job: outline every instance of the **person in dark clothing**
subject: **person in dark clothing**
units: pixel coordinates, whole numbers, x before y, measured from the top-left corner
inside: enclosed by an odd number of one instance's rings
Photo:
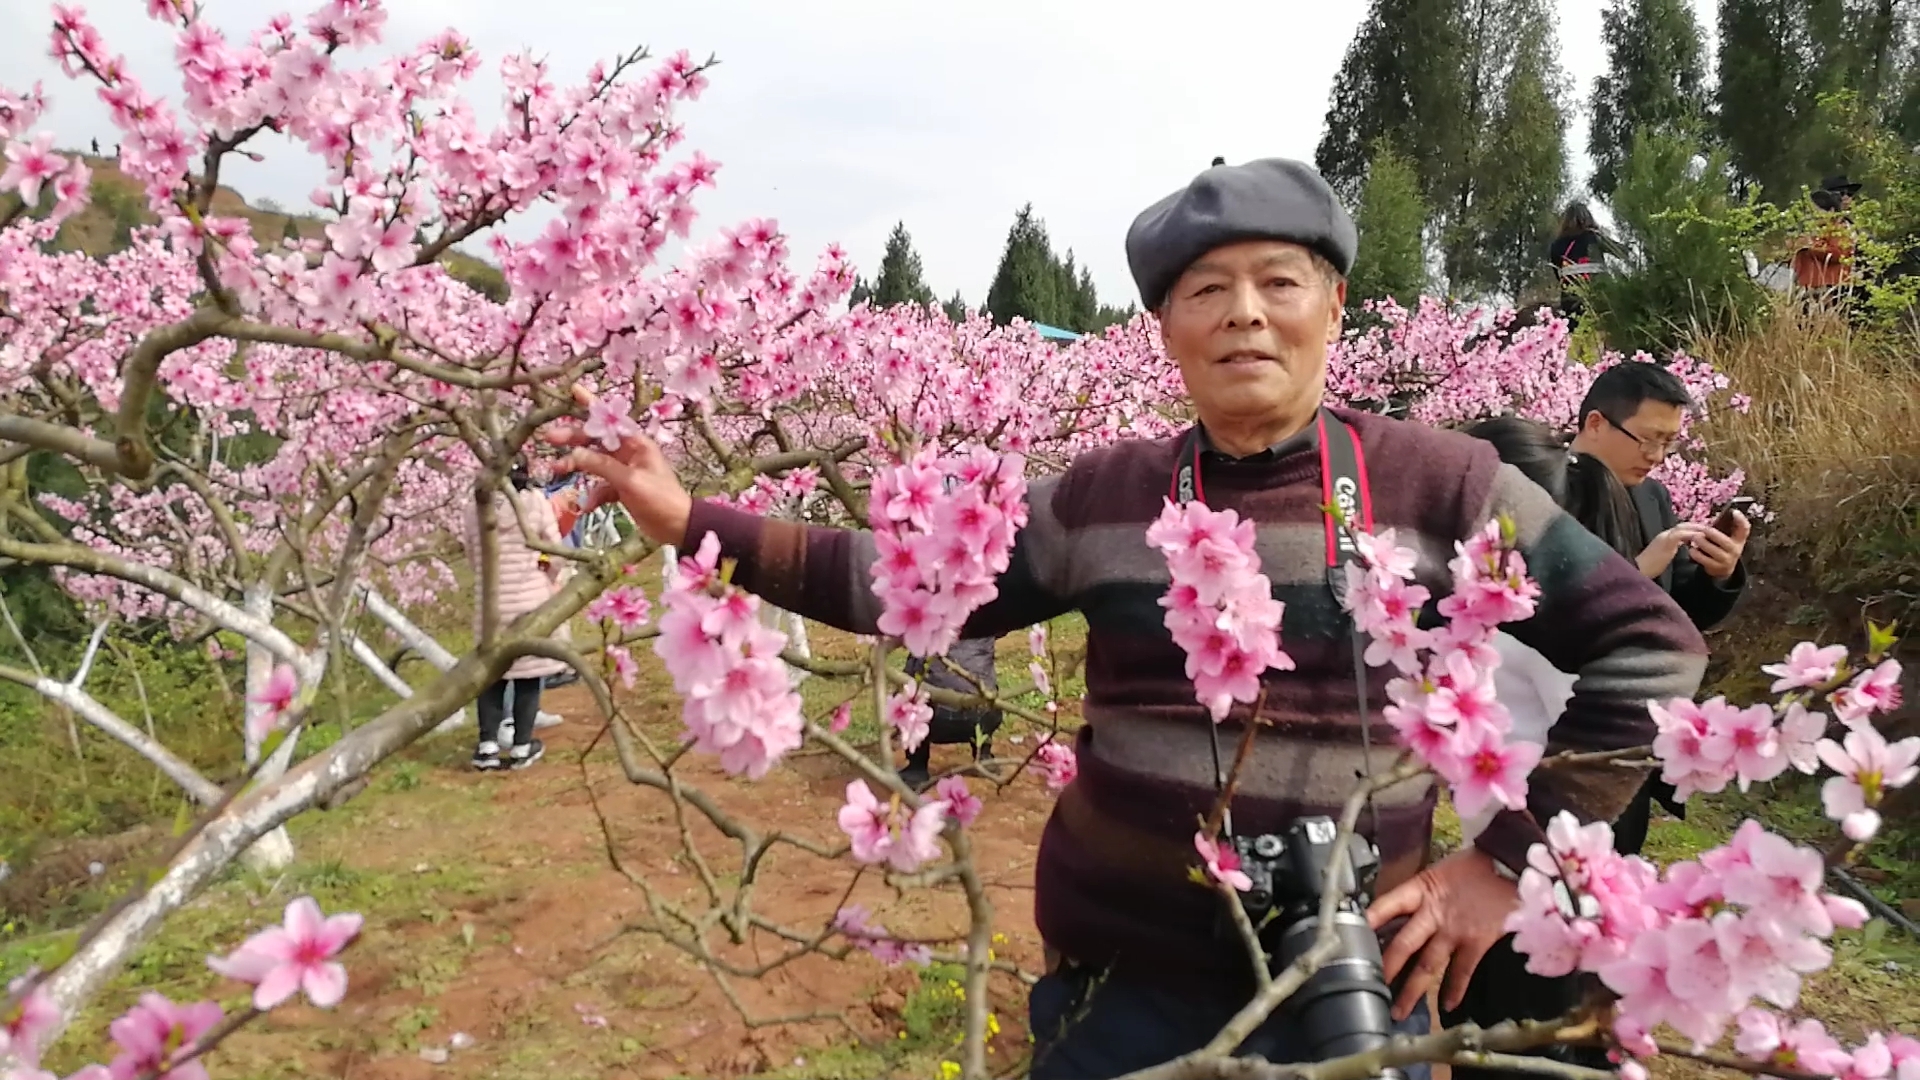
[[[1576,289],[1594,275],[1607,272],[1604,255],[1618,253],[1617,245],[1601,231],[1587,203],[1576,201],[1566,208],[1556,235],[1548,246],[1548,262],[1554,267],[1561,289],[1559,312],[1569,320],[1577,319],[1585,310],[1584,301]]]
[[[1502,417],[1469,426],[1465,433],[1493,444],[1502,461],[1513,466],[1553,497],[1576,521],[1624,557],[1634,561],[1646,549],[1645,526],[1632,493],[1599,457],[1570,451],[1568,435],[1545,424],[1514,417]],[[1498,940],[1483,957],[1457,1007],[1441,1011],[1442,1028],[1471,1022],[1486,1028],[1507,1020],[1544,1020],[1565,1015],[1600,988],[1593,977],[1581,974],[1549,978],[1526,971],[1527,957],[1515,951],[1511,934]],[[1564,1063],[1611,1071],[1603,1049],[1558,1047],[1543,1055]],[[1502,1071],[1454,1066],[1452,1080],[1501,1080]]]
[[[1229,806],[1237,837],[1282,832],[1306,819],[1338,815],[1392,731],[1363,702],[1384,703],[1387,670],[1354,670],[1352,627],[1328,576],[1331,488],[1359,491],[1359,517],[1424,552],[1416,577],[1438,596],[1448,591],[1444,554],[1504,516],[1527,565],[1543,567],[1537,617],[1512,625],[1513,635],[1577,681],[1554,729],[1555,748],[1577,752],[1643,744],[1655,734],[1647,702],[1696,693],[1707,659],[1701,634],[1661,591],[1478,439],[1325,402],[1328,348],[1340,339],[1358,231],[1326,181],[1302,162],[1266,159],[1207,170],[1140,213],[1125,247],[1143,307],[1156,313],[1166,354],[1176,362],[1197,423],[1176,437],[1117,440],[1076,456],[1064,471],[1029,481],[1027,514],[993,598],[969,617],[962,637],[995,637],[1077,610],[1088,620],[1083,723],[1073,740],[1078,774],[1060,791],[1035,857],[1033,903],[1046,966],[1027,1003],[1034,1080],[1109,1080],[1199,1051],[1254,999],[1259,980],[1213,889],[1196,883],[1196,827],[1223,795],[1217,748],[1255,730],[1251,709],[1238,707],[1217,721],[1196,694],[1188,656],[1164,627],[1169,570],[1144,539],[1172,498],[1233,510],[1255,535],[1275,598],[1285,597],[1284,647],[1296,666],[1260,677],[1262,716]],[[1500,808],[1467,848],[1429,864],[1437,787],[1416,780],[1379,793],[1360,831],[1379,853],[1364,924],[1382,943],[1368,1036],[1425,1034],[1431,993],[1454,1005],[1518,901],[1517,879],[1556,813],[1609,820],[1639,787],[1617,769],[1576,790],[1554,769],[1531,777],[1525,809]],[[572,449],[569,466],[597,474],[596,501],[618,499],[653,541],[691,547],[711,534],[734,567],[733,584],[798,614],[856,634],[878,634],[882,609],[871,587],[878,551],[869,535],[758,516],[687,492],[656,443],[629,433],[612,455],[591,447],[582,425],[568,422],[547,437]],[[1328,1045],[1301,1009],[1282,1010],[1251,1028],[1239,1046],[1279,1064],[1312,1060]],[[1350,450],[1360,480],[1322,462]],[[1428,1080],[1425,1064],[1404,1065],[1406,1080]]]
[[[1469,426],[1465,433],[1493,444],[1502,461],[1512,465],[1549,493],[1582,526],[1629,559],[1633,560],[1645,546],[1643,525],[1631,493],[1604,462],[1588,454],[1573,453],[1568,447],[1569,437],[1544,424],[1515,417],[1500,417]]]
[[[1731,533],[1679,519],[1667,489],[1648,474],[1666,458],[1679,439],[1684,414],[1694,403],[1682,382],[1670,371],[1654,363],[1628,362],[1599,373],[1583,400],[1571,449],[1600,459],[1630,491],[1647,543],[1636,559],[1641,569],[1667,592],[1700,630],[1708,630],[1728,617],[1744,589],[1747,574],[1740,559],[1751,528],[1747,518],[1735,510]],[[1644,847],[1654,799],[1679,819],[1685,816],[1684,806],[1674,798],[1673,788],[1654,777],[1614,826],[1616,850],[1635,855]]]
[[[899,772],[902,780],[918,791],[930,782],[930,755],[932,745],[972,745],[976,762],[991,757],[990,739],[1002,723],[1005,714],[998,708],[965,709],[935,704],[928,736],[909,754],[907,766]],[[968,694],[993,693],[997,690],[994,650],[997,638],[963,638],[950,647],[946,655],[929,660],[911,656],[905,672],[931,686]]]
[[[1731,613],[1747,578],[1741,557],[1751,524],[1734,510],[1732,533],[1678,519],[1669,491],[1648,476],[1676,444],[1691,397],[1676,375],[1655,364],[1630,361],[1599,374],[1580,405],[1580,425],[1562,456],[1566,463],[1557,473],[1548,457],[1555,451],[1517,426],[1525,421],[1491,421],[1468,431],[1495,444],[1503,459],[1543,486],[1580,523],[1624,555],[1667,592],[1699,630],[1711,628]],[[1443,1027],[1470,1021],[1486,1027],[1507,1020],[1547,1019],[1565,1014],[1585,998],[1604,989],[1589,975],[1543,978],[1525,970],[1526,958],[1513,950],[1511,936],[1498,940],[1483,957],[1458,1005],[1441,1013]],[[1685,808],[1656,772],[1651,775],[1613,824],[1616,851],[1638,855],[1645,843],[1654,800],[1682,819]],[[1589,1049],[1557,1048],[1546,1056],[1590,1068],[1609,1069],[1603,1054]],[[1618,483],[1595,483],[1596,477],[1573,479],[1575,471],[1597,467],[1605,468]],[[1456,1067],[1454,1080],[1496,1080],[1495,1072]]]

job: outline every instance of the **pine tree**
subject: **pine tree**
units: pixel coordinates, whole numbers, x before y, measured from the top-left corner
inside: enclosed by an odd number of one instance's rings
[[[1614,191],[1635,136],[1649,131],[1696,135],[1706,129],[1708,100],[1701,31],[1694,18],[1689,0],[1614,0],[1602,16],[1608,67],[1594,82],[1588,148],[1596,166],[1590,188],[1604,197]]]
[[[1358,201],[1377,145],[1386,138],[1412,162],[1429,203],[1453,187],[1462,168],[1474,123],[1466,113],[1465,88],[1461,82],[1462,24],[1455,11],[1459,0],[1373,0],[1336,76],[1326,117],[1326,130],[1315,152],[1316,167],[1349,204]]]
[[[942,304],[942,309],[950,322],[957,323],[964,321],[968,314],[968,307],[957,289],[953,296]]]
[[[1356,260],[1348,285],[1348,319],[1363,320],[1363,303],[1368,300],[1391,298],[1410,307],[1427,287],[1428,276],[1424,238],[1428,215],[1413,164],[1383,139],[1376,148],[1354,217],[1360,238]]]
[[[282,237],[286,243],[298,245],[302,238],[296,220],[291,215],[284,219]]]
[[[1003,256],[987,295],[985,307],[997,324],[1004,325],[1017,317],[1033,322],[1047,323],[1057,317],[1060,268],[1052,253],[1044,225],[1034,214],[1030,202],[1019,211],[1009,233]]]
[[[1809,179],[1809,170],[1796,160],[1796,150],[1811,103],[1801,96],[1811,82],[1806,57],[1799,46],[1801,0],[1721,0],[1719,7],[1718,85],[1715,91],[1719,136],[1729,149],[1736,169],[1743,178],[1760,186],[1767,197],[1778,201],[1791,200],[1797,187]]]
[[[924,282],[921,261],[912,246],[910,237],[902,222],[897,224],[888,239],[880,267],[872,288],[872,301],[876,307],[889,307],[904,302],[923,306],[934,302],[935,296]]]

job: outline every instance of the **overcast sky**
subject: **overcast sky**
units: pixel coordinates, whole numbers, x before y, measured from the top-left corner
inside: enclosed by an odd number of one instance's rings
[[[688,143],[722,163],[718,188],[702,196],[697,234],[751,216],[775,217],[788,233],[803,270],[829,242],[840,242],[869,274],[895,221],[905,221],[935,292],[982,302],[1015,210],[1031,200],[1055,242],[1089,265],[1104,301],[1122,304],[1135,299],[1122,244],[1133,215],[1222,155],[1232,162],[1266,156],[1313,157],[1333,76],[1367,5],[1365,0],[1240,0],[1142,5],[1100,0],[974,0],[940,5],[877,0],[695,0],[674,4],[637,4],[615,0],[390,0],[384,46],[408,45],[452,24],[480,49],[486,74],[476,82],[482,119],[497,118],[497,60],[524,47],[547,57],[562,85],[577,83],[592,62],[644,43],[660,56],[681,48],[720,59],[705,95],[684,112]],[[39,78],[55,101],[45,122],[67,147],[116,139],[90,88],[68,81],[47,55],[50,6],[39,0],[0,0],[0,83],[20,90]],[[144,16],[145,0],[94,0],[89,11],[150,90],[178,94],[168,31]],[[270,197],[290,209],[302,207],[319,173],[302,149],[270,143],[268,160],[222,176],[251,199]],[[1560,55],[1582,105],[1605,61],[1599,38],[1601,0],[1557,0]],[[213,21],[239,39],[278,11],[307,9],[264,0],[203,0]],[[1570,131],[1578,174],[1585,175],[1583,114]],[[1710,33],[1709,0],[1693,0]]]

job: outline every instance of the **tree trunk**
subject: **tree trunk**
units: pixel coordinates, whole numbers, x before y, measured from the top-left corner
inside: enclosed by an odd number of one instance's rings
[[[255,700],[263,691],[275,668],[275,657],[266,649],[249,639],[246,649],[244,722],[245,762],[250,770],[260,762],[261,740],[256,736],[253,721],[266,707]],[[256,873],[267,874],[279,872],[292,864],[296,854],[290,837],[283,828],[275,827],[242,855],[243,862]],[[296,747],[298,729],[287,734],[266,764],[256,774],[258,783],[271,783],[285,773]],[[245,593],[243,607],[248,614],[270,624],[273,616],[271,586],[257,581]]]
[[[156,740],[122,719],[91,696],[69,684],[42,677],[33,684],[33,689],[47,699],[63,706],[146,759],[177,784],[197,803],[204,807],[212,807],[222,798],[222,790]]]
[[[285,821],[319,805],[395,752],[423,736],[452,701],[471,700],[483,687],[487,670],[471,656],[431,694],[415,696],[346,735],[339,743],[288,770],[277,780],[239,798],[188,842],[153,886],[132,903],[109,916],[102,928],[50,976],[46,985],[62,1019],[47,1036],[49,1045],[64,1029],[66,1024],[162,926],[166,917],[192,899],[235,861],[284,830]]]

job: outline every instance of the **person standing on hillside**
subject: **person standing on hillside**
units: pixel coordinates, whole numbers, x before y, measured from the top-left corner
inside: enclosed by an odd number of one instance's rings
[[[1598,374],[1579,407],[1580,422],[1570,449],[1603,461],[1631,494],[1638,516],[1637,563],[1667,593],[1700,631],[1710,629],[1728,617],[1744,590],[1747,575],[1741,558],[1752,526],[1736,509],[1731,533],[1678,518],[1668,489],[1649,475],[1677,445],[1685,414],[1694,404],[1683,383],[1670,370],[1653,363],[1627,361]],[[1652,802],[1656,800],[1677,817],[1685,818],[1684,805],[1674,798],[1674,788],[1652,777],[1615,825],[1616,850],[1626,854],[1640,853],[1649,828]]]
[[[1324,403],[1328,347],[1338,339],[1357,239],[1353,222],[1323,179],[1302,162],[1272,159],[1208,169],[1136,217],[1125,242],[1133,277],[1188,391],[1199,422],[1177,438],[1121,441],[1078,456],[1061,475],[1037,478],[998,595],[968,619],[962,637],[994,637],[1079,609],[1088,621],[1084,725],[1075,737],[1079,774],[1058,796],[1037,856],[1034,919],[1046,945],[1047,969],[1028,1002],[1035,1080],[1101,1080],[1165,1062],[1203,1047],[1255,993],[1246,951],[1213,890],[1195,884],[1196,824],[1219,798],[1213,741],[1236,742],[1250,711],[1237,705],[1218,730],[1200,704],[1159,606],[1170,572],[1144,538],[1168,498],[1199,501],[1255,524],[1265,573],[1285,606],[1281,637],[1296,670],[1264,673],[1265,711],[1230,810],[1238,835],[1281,834],[1303,817],[1337,816],[1361,773],[1388,765],[1394,731],[1380,716],[1388,670],[1356,668],[1351,623],[1328,583],[1330,488],[1362,492],[1361,517],[1417,549],[1419,583],[1445,595],[1455,546],[1504,516],[1528,565],[1545,568],[1536,616],[1509,629],[1577,682],[1549,751],[1623,749],[1652,741],[1647,701],[1693,695],[1705,670],[1705,642],[1668,596],[1476,438]],[[1533,774],[1527,810],[1499,812],[1466,849],[1427,865],[1438,793],[1429,777],[1382,791],[1361,830],[1378,848],[1380,870],[1367,922],[1383,939],[1380,1027],[1405,1035],[1426,1031],[1430,991],[1454,1005],[1517,902],[1516,878],[1554,812],[1611,820],[1637,785],[1600,769],[1571,778],[1558,767]],[[767,519],[688,494],[656,444],[635,433],[612,455],[593,448],[577,422],[550,431],[553,443],[574,447],[568,465],[602,478],[590,501],[619,499],[653,540],[691,548],[714,534],[738,585],[786,609],[856,634],[876,634],[880,605],[868,584],[876,550],[871,533]],[[1320,1051],[1300,1013],[1281,1009],[1237,1049],[1276,1062],[1312,1061]],[[1427,1080],[1426,1066],[1408,1066],[1407,1080]]]
[[[1589,206],[1583,201],[1575,201],[1566,208],[1555,236],[1548,246],[1548,261],[1554,268],[1560,288],[1559,313],[1571,322],[1576,320],[1585,312],[1585,303],[1578,289],[1596,275],[1608,272],[1605,255],[1618,253],[1617,245],[1601,230]]]
[[[907,756],[907,765],[899,773],[902,781],[915,790],[923,790],[931,781],[931,746],[936,745],[970,745],[976,763],[991,758],[991,739],[1003,722],[1003,710],[996,707],[958,707],[935,703],[927,735]],[[970,695],[992,695],[997,692],[996,639],[981,637],[960,639],[942,656],[931,658],[909,657],[904,672],[928,686]]]
[[[528,546],[528,535],[550,546],[560,546],[562,534],[553,504],[542,490],[533,485],[525,460],[516,460],[508,477],[519,512],[497,497],[494,504],[496,575],[494,606],[495,626],[502,627],[545,603],[562,582],[562,569],[551,557]],[[543,757],[544,742],[534,737],[544,679],[568,668],[564,661],[540,656],[521,656],[501,677],[482,691],[477,702],[478,742],[470,764],[475,770],[523,769]],[[476,607],[485,601],[479,578],[481,556],[478,509],[469,503],[464,524],[466,549],[476,573]],[[514,742],[503,758],[498,738],[507,715],[510,689]],[[563,624],[552,636],[557,640],[570,640],[569,628]]]

